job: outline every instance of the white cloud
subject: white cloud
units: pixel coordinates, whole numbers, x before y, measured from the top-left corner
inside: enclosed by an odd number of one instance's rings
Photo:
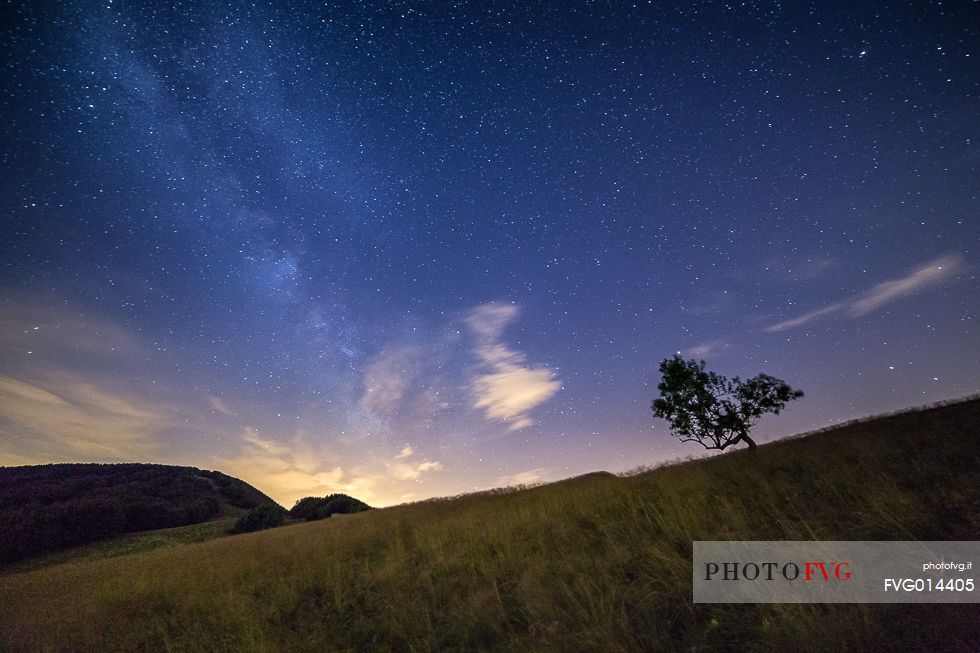
[[[224,400],[218,397],[212,396],[208,398],[211,406],[214,411],[231,417],[234,413],[232,410]]]
[[[440,471],[444,469],[442,463],[430,460],[412,461],[407,460],[415,455],[414,451],[410,446],[406,446],[395,458],[398,462],[392,463],[387,466],[391,475],[398,480],[416,480],[427,472]]]
[[[555,379],[555,372],[547,368],[535,368],[527,366],[523,355],[510,349],[500,341],[503,331],[507,325],[517,317],[519,311],[516,306],[492,303],[476,307],[470,311],[466,320],[477,339],[476,352],[485,369],[473,377],[470,384],[474,397],[474,407],[483,411],[486,419],[507,422],[510,430],[519,430],[534,424],[528,412],[554,395],[561,387],[561,382]]]
[[[492,341],[499,339],[504,329],[519,314],[519,310],[514,304],[498,304],[493,302],[473,308],[466,317],[466,322],[478,337]]]
[[[339,467],[330,465],[328,460],[309,443],[306,436],[300,433],[285,442],[264,438],[253,428],[244,428],[241,433],[240,448],[236,457],[217,460],[222,471],[242,479],[268,494],[289,508],[299,499],[308,496],[322,496],[339,492],[350,494],[364,500],[370,500],[374,495],[374,490],[377,480],[369,475],[349,474]]]
[[[5,302],[0,306],[0,351],[11,357],[30,352],[31,368],[35,367],[38,359],[43,358],[58,361],[67,356],[97,356],[138,354],[142,345],[133,334],[99,314],[76,309],[66,301],[47,297],[40,298],[3,289]]]
[[[679,353],[686,358],[706,358],[728,347],[726,344],[720,341],[711,341],[694,346],[683,350]]]
[[[777,332],[801,326],[825,315],[839,311],[844,307],[844,304],[834,304],[829,306],[811,311],[800,316],[771,325],[764,330],[768,332]]]
[[[361,408],[380,413],[390,413],[397,407],[408,387],[408,380],[414,376],[413,367],[414,349],[406,347],[384,353],[376,358],[368,365],[364,375],[364,389],[360,401]]]
[[[471,383],[475,396],[474,407],[483,410],[488,419],[510,422],[510,430],[517,430],[534,424],[527,413],[536,406],[544,402],[559,390],[562,384],[554,379],[554,372],[548,369],[529,369],[513,362],[499,362],[494,364],[492,372],[475,377]]]
[[[391,464],[389,468],[392,475],[396,480],[415,480],[422,476],[424,473],[444,470],[443,464],[437,461],[422,461],[418,462],[396,463]]]
[[[886,304],[903,297],[914,293],[923,288],[934,285],[956,274],[962,265],[962,259],[957,256],[945,256],[920,267],[904,277],[876,285],[851,303],[848,309],[849,314],[853,316],[861,316],[877,309]]]
[[[421,421],[430,419],[448,407],[448,403],[440,392],[441,376],[437,369],[439,354],[434,347],[402,346],[383,351],[366,366],[362,382],[363,388],[359,402],[360,408],[377,417],[384,418],[399,415],[406,419]]]
[[[403,494],[399,483],[418,480],[425,474],[441,471],[445,468],[439,460],[415,459],[417,453],[408,445],[392,458],[373,456],[362,457],[362,465],[348,469],[335,464],[334,457],[315,444],[309,433],[299,432],[283,441],[263,436],[254,428],[245,428],[241,431],[238,451],[233,458],[216,459],[216,463],[222,471],[242,479],[268,494],[284,506],[291,507],[298,499],[308,496],[321,496],[341,492],[369,502]]]
[[[550,470],[546,468],[536,468],[509,475],[500,477],[495,480],[498,486],[529,485],[540,482],[546,477]]]
[[[124,461],[144,459],[156,450],[155,438],[166,425],[163,410],[104,389],[78,376],[59,374],[42,381],[31,383],[7,376],[0,376],[0,464],[61,461]]]
[[[777,332],[801,326],[826,315],[843,311],[850,317],[860,317],[880,308],[885,305],[923,289],[937,284],[956,275],[962,267],[962,257],[955,255],[947,255],[923,265],[903,277],[881,283],[856,296],[778,323],[766,327],[766,332]]]

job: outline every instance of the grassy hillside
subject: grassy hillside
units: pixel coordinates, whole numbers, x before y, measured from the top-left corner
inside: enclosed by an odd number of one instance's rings
[[[196,524],[226,517],[263,504],[275,504],[271,499],[241,480],[216,472],[187,467],[143,464],[54,464],[37,466],[0,467],[0,565],[75,546],[105,540],[122,534]]]
[[[120,558],[67,564],[5,577],[0,585],[0,650],[63,651],[360,651],[495,650],[518,651],[730,651],[851,650],[972,651],[980,640],[980,611],[970,605],[694,605],[691,601],[691,541],[713,539],[980,539],[980,401],[883,418],[760,447],[755,455],[742,452],[662,468],[626,478],[597,474],[527,490],[493,492],[390,508]]]
[[[7,574],[20,573],[54,565],[122,556],[145,552],[161,548],[166,548],[207,541],[215,538],[227,536],[238,518],[231,516],[184,526],[125,534],[98,541],[32,557],[0,566],[0,577]]]

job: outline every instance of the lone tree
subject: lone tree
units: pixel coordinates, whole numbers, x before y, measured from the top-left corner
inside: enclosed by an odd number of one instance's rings
[[[788,402],[803,396],[803,391],[793,389],[783,381],[763,373],[744,381],[737,377],[730,379],[705,369],[705,361],[685,360],[679,355],[662,361],[659,367],[663,379],[657,386],[661,396],[653,401],[652,408],[655,415],[669,421],[672,433],[683,441],[694,441],[709,449],[723,450],[742,441],[754,450],[757,445],[749,435],[750,428],[758,418],[767,413],[779,414]]]

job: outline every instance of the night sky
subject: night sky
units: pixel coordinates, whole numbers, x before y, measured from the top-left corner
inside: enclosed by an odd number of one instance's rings
[[[601,469],[619,471],[701,452],[674,440],[650,411],[661,359],[679,351],[726,375],[774,374],[808,395],[757,427],[760,442],[857,417],[980,392],[978,260],[980,171],[980,4],[973,2],[847,3],[381,3],[373,4],[104,2],[5,3],[2,7],[0,221],[0,465],[72,461],[139,461],[194,465],[239,476],[288,505],[301,496],[342,491],[381,506],[514,483],[546,481]]]

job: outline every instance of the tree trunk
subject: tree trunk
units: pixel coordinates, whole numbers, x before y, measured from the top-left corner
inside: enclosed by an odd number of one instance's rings
[[[740,439],[747,443],[749,450],[756,450],[757,446],[756,442],[744,433],[740,435]]]

